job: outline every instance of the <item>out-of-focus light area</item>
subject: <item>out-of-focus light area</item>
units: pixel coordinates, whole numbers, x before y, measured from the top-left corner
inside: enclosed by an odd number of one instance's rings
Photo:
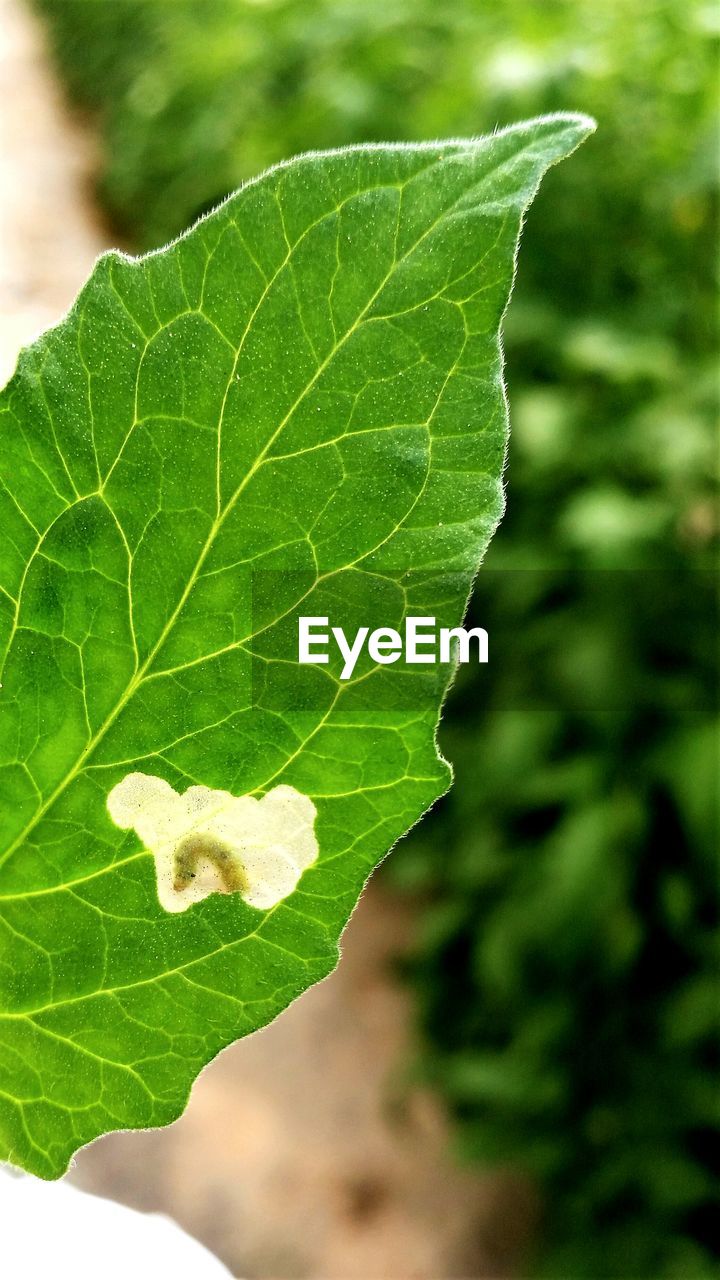
[[[291,1185],[269,1164],[276,1141],[259,1082],[274,1072],[257,1036],[248,1045],[254,1108],[236,1094],[232,1052],[218,1062],[223,1100],[195,1128],[97,1143],[88,1154],[99,1186],[137,1203],[121,1152],[145,1141],[153,1179],[162,1179],[165,1150],[182,1219],[247,1277],[338,1276],[342,1258],[364,1257],[365,1275],[392,1280],[518,1275],[570,1280],[710,1280],[718,1264],[718,851],[717,163],[718,7],[703,0],[116,0],[26,0],[43,27],[75,123],[93,142],[93,199],[115,238],[134,251],[161,245],[264,166],[301,151],[356,142],[471,135],[541,112],[576,108],[596,117],[599,131],[572,159],[550,174],[528,218],[504,340],[512,425],[506,514],[478,580],[470,617],[490,631],[490,665],[479,674],[466,667],[451,697],[440,741],[457,774],[453,792],[395,851],[380,875],[365,947],[359,917],[339,1003],[312,992],[309,1020],[290,1009],[284,1044],[298,1059],[326,1035],[338,1089],[348,1088],[358,1044],[392,1042],[392,1074],[369,1071],[374,1100],[359,1107],[355,1094],[297,1123]],[[344,1191],[358,1211],[335,1215],[318,1167],[332,1140],[353,1173]],[[419,1081],[450,1117],[446,1128],[421,1118],[408,1138],[400,1113]],[[303,1237],[303,1178],[318,1208],[311,1236],[330,1242],[322,1261]],[[407,937],[400,987],[384,988],[396,936]],[[191,1216],[200,1178],[215,1181],[211,1211],[199,1222]],[[332,1035],[341,1002],[356,1014],[344,1048]],[[484,1195],[482,1248],[472,1249],[473,1213]],[[402,1184],[407,1212],[392,1216],[387,1188]],[[271,1213],[276,1251],[269,1254],[256,1224]],[[398,1111],[394,1128],[375,1133],[378,1108]],[[362,1253],[362,1232],[380,1222],[373,1252]],[[433,1253],[427,1241],[449,1229],[447,1250]],[[395,1038],[409,1003],[414,1034]],[[266,1200],[250,1183],[262,1163]],[[191,1133],[196,1146],[179,1148],[173,1133]]]
[[[3,1257],[12,1274],[31,1278],[54,1274],[72,1274],[74,1280],[94,1280],[100,1272],[106,1280],[126,1280],[128,1275],[146,1276],[169,1273],[177,1280],[228,1280],[230,1273],[205,1249],[166,1217],[140,1213],[112,1201],[85,1194],[68,1184],[47,1184],[37,1178],[15,1177],[0,1169],[0,1203],[3,1219]],[[40,1220],[44,1230],[36,1230]]]

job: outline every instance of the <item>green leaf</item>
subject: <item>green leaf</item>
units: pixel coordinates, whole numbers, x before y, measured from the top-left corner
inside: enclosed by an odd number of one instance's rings
[[[498,325],[508,299],[521,220],[546,168],[572,151],[594,126],[585,117],[555,116],[520,125],[487,138],[415,146],[383,145],[301,157],[250,183],[170,248],[136,261],[113,252],[102,257],[66,320],[24,352],[0,403],[0,655],[4,655],[0,707],[1,827],[0,918],[0,1155],[46,1178],[60,1176],[76,1148],[107,1130],[167,1124],[181,1112],[196,1074],[223,1046],[263,1025],[336,965],[340,934],[373,867],[449,784],[433,737],[451,667],[361,662],[344,682],[337,654],[326,667],[297,664],[298,616],[328,616],[332,626],[400,626],[405,615],[435,616],[440,625],[458,625],[475,572],[500,515],[506,432]],[[206,828],[191,827],[203,802]]]

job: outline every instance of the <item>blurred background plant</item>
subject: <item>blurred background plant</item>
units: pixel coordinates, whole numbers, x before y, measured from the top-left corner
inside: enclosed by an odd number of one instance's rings
[[[465,669],[450,702],[441,741],[458,774],[454,791],[396,852],[385,873],[422,905],[421,941],[410,970],[425,1039],[419,1071],[443,1092],[457,1120],[458,1149],[470,1160],[524,1166],[537,1177],[547,1207],[535,1271],[556,1278],[716,1276],[718,1221],[712,1210],[720,1164],[717,1032],[718,753],[716,411],[716,117],[718,8],[701,0],[444,0],[112,0],[38,0],[73,98],[98,120],[105,149],[99,191],[116,228],[132,248],[152,248],[174,235],[250,174],[296,151],[374,139],[423,138],[483,131],[537,112],[575,107],[597,116],[600,130],[590,144],[548,178],[527,225],[516,292],[505,324],[512,421],[508,511],[479,580],[472,614],[491,631],[491,667],[480,674]]]

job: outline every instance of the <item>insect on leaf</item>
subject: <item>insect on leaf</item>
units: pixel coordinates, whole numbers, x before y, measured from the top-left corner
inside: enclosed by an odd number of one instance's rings
[[[112,252],[102,257],[66,319],[24,351],[0,404],[0,1156],[47,1179],[60,1176],[76,1148],[108,1130],[163,1125],[180,1115],[196,1074],[221,1048],[267,1023],[337,963],[339,937],[370,872],[449,784],[449,768],[436,751],[435,732],[452,664],[372,661],[366,652],[345,681],[339,654],[324,665],[298,664],[298,617],[325,617],[351,634],[360,626],[400,627],[411,614],[459,626],[475,572],[500,516],[507,428],[499,328],[510,291],[521,221],[545,170],[571,152],[594,127],[585,117],[561,115],[531,121],[484,138],[418,145],[379,145],[299,157],[249,183],[169,248],[137,260]]]

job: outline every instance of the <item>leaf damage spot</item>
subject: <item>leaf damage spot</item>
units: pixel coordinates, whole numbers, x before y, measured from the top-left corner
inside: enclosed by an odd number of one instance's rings
[[[182,796],[160,777],[133,772],[111,789],[106,803],[112,821],[123,830],[133,829],[155,859],[159,902],[167,912],[179,913],[213,893],[239,893],[248,904],[261,910],[270,908],[293,892],[304,870],[316,861],[319,849],[314,827],[317,810],[310,799],[290,785],[278,785],[260,799],[247,795],[235,798],[230,792],[192,785]]]

